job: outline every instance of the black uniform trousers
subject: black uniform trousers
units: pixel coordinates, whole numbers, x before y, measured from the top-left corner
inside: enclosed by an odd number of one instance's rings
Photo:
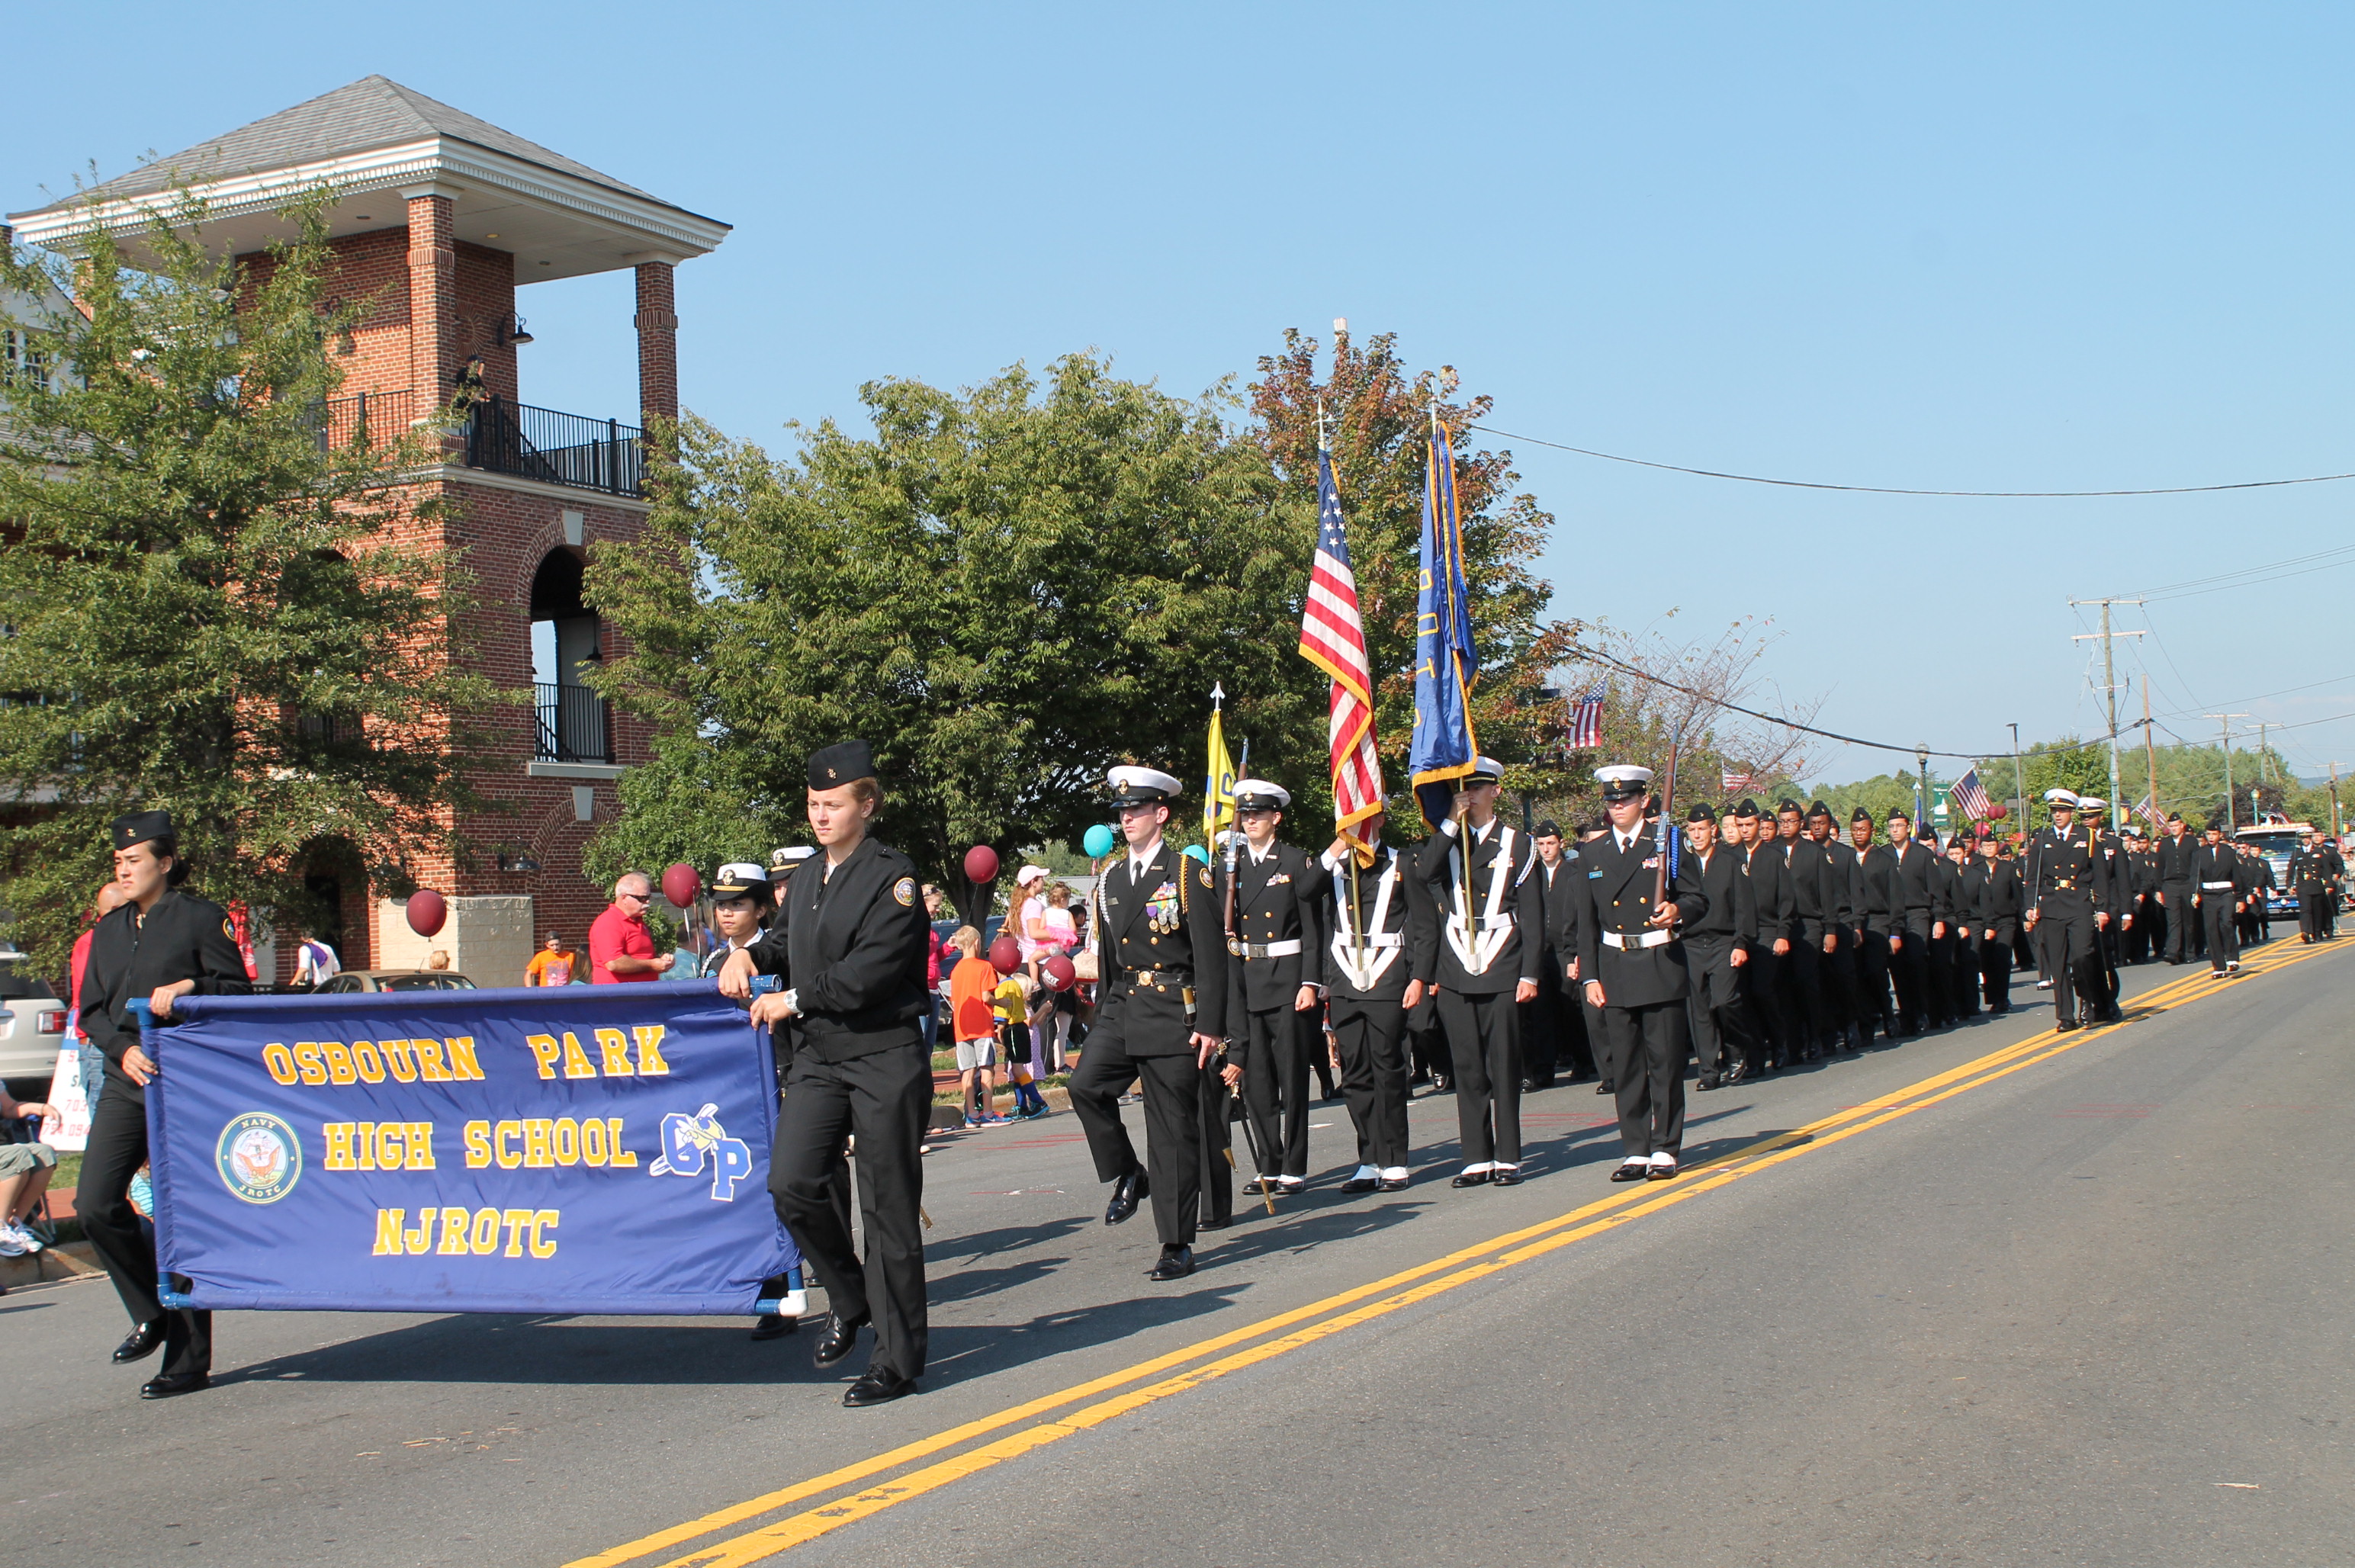
[[[2309,942],[2318,940],[2328,930],[2328,895],[2327,888],[2312,887],[2299,890],[2299,922],[2301,937]]]
[[[1518,1036],[1518,1008],[1510,992],[1471,994],[1443,988],[1436,1003],[1452,1060],[1452,1075],[1458,1110],[1461,1155],[1465,1163],[1518,1165],[1520,1158],[1519,1098],[1523,1072]]]
[[[1341,1064],[1341,1088],[1357,1136],[1359,1163],[1381,1169],[1402,1168],[1408,1164],[1408,1072],[1402,1038],[1405,1015],[1398,1001],[1354,997],[1337,989],[1328,993],[1328,1008]]]
[[[2126,964],[2139,964],[2150,955],[2152,945],[2154,901],[2146,894],[2129,895],[2126,904],[2126,913],[2132,915],[2132,924],[2126,929],[2121,937],[2122,959]]]
[[[1811,1044],[1823,1045],[1826,1037],[1838,1033],[1862,1019],[1862,991],[1858,978],[1855,932],[1847,926],[1834,926],[1835,947],[1831,953],[1819,953],[1817,967],[1819,989],[1823,1006],[1821,1028]]]
[[[1646,1157],[1657,1152],[1679,1153],[1685,1115],[1682,1068],[1690,1049],[1688,1007],[1690,997],[1667,1002],[1635,1007],[1604,1006],[1607,1029],[1613,1033],[1619,1072],[1616,1081],[1616,1105],[1624,1151],[1628,1157]]]
[[[911,1380],[923,1373],[928,1349],[928,1307],[921,1225],[922,1148],[932,1097],[931,1060],[918,1042],[831,1063],[806,1050],[797,1053],[791,1068],[772,1161],[770,1184],[776,1210],[826,1291],[830,1310],[844,1319],[868,1318],[874,1327],[878,1345],[872,1363]],[[854,1136],[866,1256],[862,1260],[839,1198],[844,1137]]]
[[[1556,978],[1562,973],[1562,962],[1554,948],[1544,950],[1537,997],[1521,1005],[1520,1034],[1526,1077],[1538,1088],[1552,1084],[1568,1055],[1563,1039],[1568,1006]]]
[[[1787,1031],[1781,1053],[1787,1066],[1810,1051],[1830,1027],[1825,998],[1827,956],[1821,949],[1821,938],[1811,936],[1795,940],[1791,952],[1785,956],[1783,990]]]
[[[1576,987],[1579,993],[1578,1004],[1594,1072],[1601,1085],[1614,1085],[1616,1081],[1616,1060],[1601,1008],[1586,1002],[1583,997],[1584,986],[1582,981]]]
[[[2205,933],[2208,958],[2214,971],[2222,973],[2228,963],[2237,962],[2241,953],[2234,908],[2235,892],[2228,890],[2211,891],[2203,890],[2200,892],[2201,923]]]
[[[1966,928],[1958,923],[1949,923],[1945,942],[1947,958],[1945,975],[1950,1013],[1956,1019],[1976,1016],[1980,1009],[1980,956],[1976,941],[1963,934]]]
[[[2184,963],[2200,955],[2204,936],[2199,912],[2192,905],[2197,889],[2191,882],[2164,884],[2162,891],[2166,901],[2167,930],[2164,957],[2171,964]]]
[[[1926,1026],[1930,1011],[1926,992],[1928,923],[1925,916],[1917,924],[1910,921],[1885,933],[1876,933],[1870,939],[1888,955],[1888,965],[1896,989],[1898,1028],[1904,1033],[1914,1033]],[[1900,945],[1894,953],[1889,950],[1888,936],[1897,936]]]
[[[1983,932],[1977,942],[1977,960],[1986,1007],[1992,1011],[2008,1012],[2016,932],[2007,921],[1993,926],[1994,935],[1983,934],[1988,928],[1977,928]]]
[[[1732,963],[1735,942],[1730,935],[1687,935],[1683,941],[1692,988],[1686,999],[1690,1037],[1700,1074],[1715,1080],[1741,1053],[1741,972]]]
[[[1200,1182],[1203,1099],[1195,1053],[1130,1057],[1123,1047],[1117,1028],[1100,1023],[1092,1035],[1068,1086],[1071,1104],[1084,1129],[1100,1182],[1114,1182],[1142,1168],[1146,1172],[1156,1232],[1163,1245],[1190,1245],[1195,1238]],[[1147,1149],[1147,1159],[1140,1163],[1120,1113],[1118,1099],[1133,1080],[1142,1082]]]
[[[165,1332],[164,1376],[209,1372],[211,1355],[211,1312],[165,1308],[158,1299],[159,1271],[155,1250],[127,1195],[132,1179],[149,1157],[144,1102],[111,1084],[94,1113],[86,1144],[76,1201],[83,1230],[134,1323],[143,1325],[163,1319]]]
[[[2057,1018],[2066,1023],[2078,1019],[2081,998],[2087,1007],[2096,1005],[2101,993],[2095,942],[2097,934],[2090,904],[2073,901],[2063,902],[2061,895],[2047,895],[2033,933],[2042,972],[2051,976]]]
[[[1787,1051],[1792,1028],[1785,1008],[1786,973],[1791,964],[1790,955],[1773,954],[1769,937],[1752,949],[1749,960],[1740,973],[1749,1023],[1748,1065],[1754,1071],[1768,1058]]]
[[[1887,1033],[1891,1019],[1891,994],[1893,976],[1891,959],[1885,931],[1869,927],[1856,947],[1855,974],[1860,1008],[1853,1022],[1868,1038],[1877,1026]]]
[[[1242,1113],[1237,1094],[1222,1081],[1220,1060],[1214,1057],[1211,1066],[1198,1070],[1197,1091],[1201,1128],[1199,1168],[1199,1221],[1224,1223],[1231,1220],[1233,1189],[1231,1147],[1233,1116]]]
[[[1277,1009],[1244,1011],[1244,1030],[1249,1048],[1244,1062],[1243,1099],[1256,1134],[1263,1168],[1258,1174],[1305,1177],[1311,1100],[1308,1091],[1312,1051],[1321,1057],[1326,1050],[1315,1013],[1297,1012],[1288,1004]]]
[[[1945,936],[1933,933],[1937,922],[1930,922],[1931,931],[1924,933],[1923,997],[1931,1024],[1942,1027],[1953,1023],[1962,1011],[1953,996],[1951,984],[1954,969],[1954,944],[1950,929]]]

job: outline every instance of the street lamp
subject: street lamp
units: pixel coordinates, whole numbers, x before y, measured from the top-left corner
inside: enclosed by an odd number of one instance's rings
[[[1915,752],[1919,775],[1919,784],[1917,790],[1916,813],[1918,817],[1926,818],[1930,810],[1930,796],[1926,773],[1926,766],[1930,752],[1925,742],[1917,746]],[[1916,823],[1917,829],[1928,829],[1931,844],[1936,844],[1936,828],[1925,820]]]

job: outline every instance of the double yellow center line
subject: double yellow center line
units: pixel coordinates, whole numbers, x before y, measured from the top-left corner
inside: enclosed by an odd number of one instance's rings
[[[730,1568],[749,1564],[1170,1396],[1302,1348],[1610,1230],[1722,1189],[1801,1155],[1864,1133],[2056,1056],[2121,1025],[2062,1033],[2051,1029],[1881,1097],[1692,1165],[1672,1184],[1635,1183],[1565,1214],[1194,1343],[569,1563],[565,1568],[616,1568],[814,1499],[832,1499],[669,1560],[661,1568]],[[2221,982],[2203,971],[2160,985],[2134,1001],[2123,1020],[2128,1024],[2331,949],[2301,945],[2252,963],[2236,980]]]

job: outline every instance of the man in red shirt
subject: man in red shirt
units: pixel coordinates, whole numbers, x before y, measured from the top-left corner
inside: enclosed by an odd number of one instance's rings
[[[655,945],[644,918],[653,896],[652,880],[644,872],[624,872],[615,882],[613,903],[591,923],[588,939],[592,985],[653,981],[670,969],[675,962],[673,955],[656,956]]]

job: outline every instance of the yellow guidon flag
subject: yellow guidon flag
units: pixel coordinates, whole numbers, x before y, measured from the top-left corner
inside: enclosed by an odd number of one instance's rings
[[[1204,840],[1206,848],[1215,849],[1220,832],[1232,826],[1234,819],[1234,785],[1238,775],[1224,740],[1220,707],[1223,698],[1222,688],[1214,683],[1213,710],[1209,728],[1205,801]]]

